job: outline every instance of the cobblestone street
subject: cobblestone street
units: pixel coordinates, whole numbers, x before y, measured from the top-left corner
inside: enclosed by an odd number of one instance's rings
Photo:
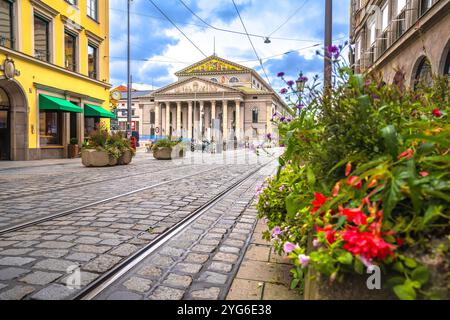
[[[70,299],[76,297],[87,286],[157,238],[163,236],[192,214],[217,197],[217,201],[150,254],[95,297],[97,299],[225,299],[253,233],[256,220],[256,211],[251,205],[254,198],[256,184],[275,171],[276,162],[272,156],[264,155],[257,156],[250,150],[215,155],[189,154],[186,159],[165,162],[154,160],[149,154],[139,153],[129,166],[95,169],[82,167],[79,159],[56,164],[21,166],[0,168],[1,191],[0,228],[0,299]],[[65,285],[78,273],[81,282],[75,288]],[[235,188],[222,196],[229,188],[236,184]]]

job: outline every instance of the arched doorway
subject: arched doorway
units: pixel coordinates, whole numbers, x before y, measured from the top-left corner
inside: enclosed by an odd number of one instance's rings
[[[428,86],[428,87],[432,86],[433,81],[432,74],[432,69],[431,64],[428,58],[426,57],[422,57],[419,61],[415,74],[414,81],[414,89],[417,89],[419,85]]]
[[[10,101],[8,96],[6,92],[0,87],[0,160],[10,160],[10,144],[11,140],[10,117]]]
[[[450,49],[448,53],[445,61],[444,70],[444,74],[448,75],[450,78]]]
[[[15,80],[0,79],[0,160],[28,160],[28,114],[26,98],[24,92],[19,84]]]

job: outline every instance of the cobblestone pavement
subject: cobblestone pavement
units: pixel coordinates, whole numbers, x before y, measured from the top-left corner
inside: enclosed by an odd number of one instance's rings
[[[118,195],[165,181],[181,177],[196,172],[213,168],[217,165],[213,157],[200,158],[202,155],[196,155],[189,158],[165,162],[155,160],[147,154],[140,154],[130,165],[101,168],[86,168],[82,166],[80,158],[76,163],[69,161],[56,167],[52,165],[46,166],[31,166],[27,168],[13,169],[0,171],[0,230],[41,217],[50,215]],[[243,158],[242,154],[236,156]]]
[[[274,171],[275,166],[273,164],[264,168],[216,204],[179,234],[166,243],[124,275],[111,286],[98,295],[95,299],[138,299],[171,300],[187,299],[192,300],[225,299],[244,253],[252,236],[257,213],[251,205],[255,192],[255,186]]]
[[[140,177],[144,181],[154,183],[154,177],[159,175],[160,179],[172,179],[200,170],[196,167],[200,165],[202,169],[211,168],[209,172],[166,184],[107,202],[82,209],[65,216],[53,219],[21,230],[0,235],[0,299],[67,299],[74,296],[78,290],[71,290],[65,285],[71,271],[78,266],[81,271],[82,286],[86,285],[111,268],[198,208],[256,167],[254,158],[250,164],[240,163],[223,164],[219,161],[200,164],[196,161],[184,160],[180,164],[188,167],[177,169],[176,165],[165,162],[159,162],[167,166],[174,165],[175,169]],[[75,206],[79,206],[79,199],[73,188],[65,194],[58,196]],[[56,191],[48,200],[47,208],[52,206],[61,208],[64,203],[60,198],[55,198]],[[270,159],[263,156],[257,159],[260,163]],[[83,192],[98,194],[96,189]],[[247,193],[254,194],[254,188],[249,188]],[[116,190],[110,183],[102,182]],[[34,168],[29,171],[43,169]],[[108,197],[113,195],[111,190]],[[161,166],[158,171],[164,170]]]

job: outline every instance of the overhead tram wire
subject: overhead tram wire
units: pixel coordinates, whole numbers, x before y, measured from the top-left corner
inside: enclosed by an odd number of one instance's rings
[[[292,15],[291,15],[281,24],[273,31],[268,35],[268,38],[272,38],[270,37],[279,30],[285,25],[294,17],[295,17],[300,10],[304,7],[309,0],[305,0],[300,7],[296,9]],[[274,39],[273,37],[272,39]]]
[[[158,7],[153,0],[149,0],[156,9],[173,25],[189,42],[206,58],[208,56],[188,37],[172,20],[172,19],[165,14],[163,10]]]
[[[255,54],[256,58],[257,58],[262,69],[268,82],[269,86],[271,86],[271,83],[269,78],[266,72],[263,64],[262,61],[259,56],[249,34],[248,33],[247,29],[241,16],[238,8],[234,0],[232,0],[234,6],[242,25],[244,29],[246,34]]]

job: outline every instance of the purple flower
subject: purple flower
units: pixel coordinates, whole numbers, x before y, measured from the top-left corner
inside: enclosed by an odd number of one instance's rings
[[[302,103],[298,103],[300,104],[297,104],[295,108],[300,109],[300,110],[304,108],[304,105]]]
[[[267,139],[270,140],[272,140],[272,136],[271,133],[268,133],[267,135]]]
[[[280,90],[280,94],[285,94],[289,91],[285,88],[284,88]]]
[[[314,239],[312,243],[315,248],[316,246],[316,248],[320,246],[320,241],[318,239]]]
[[[301,254],[298,256],[299,262],[300,263],[302,267],[306,267],[309,263],[310,261],[310,257],[303,254]]]
[[[334,56],[334,57],[336,60],[339,56],[340,51],[338,46],[334,45],[332,45],[328,47],[328,56],[330,57]]]
[[[286,118],[283,116],[281,118],[280,116],[280,121],[283,122],[284,122]]]
[[[272,236],[275,237],[276,237],[282,234],[281,228],[277,226],[278,227],[274,227],[272,230]]]
[[[277,77],[282,77],[286,74],[283,72],[279,72],[277,75]]]
[[[289,80],[287,83],[288,86],[291,87],[293,86],[295,82],[293,80]]]
[[[283,186],[282,184],[279,188],[279,191],[283,191],[285,188],[284,184]]]
[[[295,251],[296,246],[295,244],[288,242],[286,242],[283,247],[284,252],[287,254],[291,253],[294,249]]]
[[[290,118],[286,118],[286,122],[289,123],[293,120]]]
[[[303,82],[307,82],[308,81],[308,77],[301,75],[303,76],[300,76],[298,80]]]

